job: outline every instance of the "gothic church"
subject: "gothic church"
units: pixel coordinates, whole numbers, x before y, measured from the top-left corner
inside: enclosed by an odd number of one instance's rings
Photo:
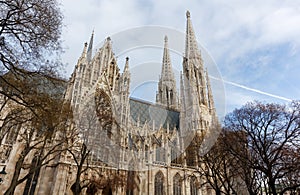
[[[198,165],[199,152],[202,142],[212,129],[211,127],[218,123],[208,72],[204,69],[204,63],[196,39],[192,25],[190,13],[187,11],[185,50],[182,65],[182,73],[180,77],[180,91],[177,90],[169,52],[167,36],[165,37],[162,64],[155,104],[130,97],[130,61],[128,57],[122,73],[118,66],[117,60],[113,52],[113,46],[110,38],[107,38],[103,46],[93,55],[93,33],[89,44],[85,43],[83,51],[75,67],[65,92],[65,100],[69,102],[74,112],[74,122],[81,132],[80,138],[91,152],[89,165],[93,169],[82,176],[82,180],[94,178],[99,182],[93,193],[91,188],[84,189],[82,194],[149,194],[164,195],[168,194],[181,195],[193,195],[210,194],[211,190],[208,186],[202,185],[203,181],[198,171]],[[62,155],[57,161],[58,165],[54,167],[48,166],[42,168],[34,194],[72,194],[71,189],[76,177],[76,167],[69,155]],[[24,185],[20,185],[17,189],[16,194],[23,194]],[[11,154],[9,158],[13,158]]]

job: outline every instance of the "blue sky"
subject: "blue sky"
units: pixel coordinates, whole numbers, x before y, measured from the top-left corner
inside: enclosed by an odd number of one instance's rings
[[[62,7],[65,17],[65,25],[63,33],[64,49],[63,62],[67,64],[67,76],[71,73],[83,49],[83,43],[89,40],[92,31],[95,30],[95,40],[94,45],[99,46],[105,38],[133,28],[150,25],[165,27],[184,33],[186,24],[185,11],[189,10],[198,42],[207,50],[214,61],[224,81],[226,113],[248,101],[257,100],[272,102],[288,103],[287,99],[300,99],[299,78],[300,68],[300,1],[290,0],[225,0],[194,0],[186,1],[166,0],[162,1],[152,0],[74,0],[62,0]],[[148,47],[145,51],[128,52],[132,68],[136,64],[141,64],[141,61],[134,61],[134,53],[144,60],[143,64],[156,63],[158,68],[162,57],[162,52],[150,51]],[[175,52],[172,55],[172,61],[175,71],[180,71],[181,61],[181,55]],[[155,86],[155,80],[158,76],[146,84],[139,94],[144,95],[144,91],[151,91]],[[125,55],[118,58],[119,64],[122,70]],[[148,71],[142,71],[141,75],[146,75]],[[178,40],[182,45],[185,40]],[[161,47],[163,44],[163,37],[161,37]],[[153,98],[155,94],[152,90],[151,94]],[[152,58],[146,57],[152,54]]]

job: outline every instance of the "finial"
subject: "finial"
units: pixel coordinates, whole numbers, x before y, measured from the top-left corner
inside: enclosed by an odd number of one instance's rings
[[[168,38],[167,35],[165,35],[164,40],[166,42],[168,42]]]
[[[188,10],[186,13],[186,17],[189,18],[190,18],[190,12]]]
[[[108,35],[107,40],[108,41],[112,40],[111,39]]]
[[[84,47],[87,47],[88,45],[88,43],[86,41],[84,44]]]
[[[129,57],[126,57],[126,60],[123,72],[124,73],[129,71]]]

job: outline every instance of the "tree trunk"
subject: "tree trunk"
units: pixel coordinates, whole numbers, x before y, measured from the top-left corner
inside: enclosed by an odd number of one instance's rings
[[[22,166],[24,162],[24,158],[23,151],[15,166],[15,169],[13,177],[9,187],[4,194],[5,195],[13,195],[17,185],[18,185],[18,180],[22,167]]]
[[[258,194],[251,189],[248,189],[248,191],[249,195],[256,195]]]
[[[72,185],[71,189],[74,195],[80,195],[81,191],[80,180],[80,178],[82,167],[81,163],[80,166],[79,166],[77,171],[75,183]]]
[[[271,190],[271,194],[273,195],[277,195],[276,190],[275,181],[272,180],[274,179],[270,179],[268,183],[269,183],[269,187]]]
[[[221,190],[220,189],[216,189],[216,195],[221,195]]]
[[[80,195],[81,192],[80,179],[75,178],[77,179],[76,180],[74,184],[72,185],[71,189],[74,195]]]

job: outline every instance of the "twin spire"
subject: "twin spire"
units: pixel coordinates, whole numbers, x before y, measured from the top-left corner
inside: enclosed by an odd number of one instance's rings
[[[203,105],[208,108],[209,112],[215,112],[214,103],[212,94],[211,87],[207,71],[204,71],[203,61],[201,55],[196,38],[194,30],[192,25],[190,12],[187,10],[186,15],[187,19],[185,47],[185,51],[183,63],[183,73],[185,73],[181,77],[181,98],[180,102],[188,105],[182,105],[182,108],[189,105],[193,105],[195,109],[194,113],[201,113],[200,106]],[[165,35],[165,40],[164,47],[162,67],[161,76],[159,80],[158,87],[158,91],[156,97],[156,102],[169,108],[179,109],[179,102],[177,94],[176,85],[171,63],[168,45],[168,39]],[[184,75],[184,82],[183,79]]]

